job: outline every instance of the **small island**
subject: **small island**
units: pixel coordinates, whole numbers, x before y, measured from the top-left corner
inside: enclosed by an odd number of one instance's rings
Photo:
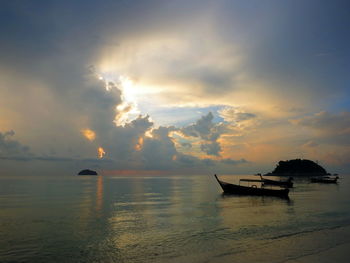
[[[86,169],[81,171],[77,174],[80,175],[98,175],[96,171],[90,170],[88,169]]]
[[[295,160],[279,161],[279,162],[276,167],[272,172],[265,174],[268,176],[320,176],[327,175],[327,171],[321,166],[319,164],[307,159],[293,159]]]

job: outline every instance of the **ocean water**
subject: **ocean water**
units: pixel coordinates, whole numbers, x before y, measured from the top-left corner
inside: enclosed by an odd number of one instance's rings
[[[308,255],[313,255],[350,242],[350,176],[343,175],[338,185],[312,184],[302,179],[295,179],[295,188],[291,190],[289,200],[272,197],[232,196],[222,195],[222,191],[213,176],[206,175],[196,176],[132,176],[128,177],[98,176],[35,176],[28,175],[13,177],[0,176],[0,262],[284,262],[296,260]],[[222,181],[236,182],[243,176],[221,176]]]

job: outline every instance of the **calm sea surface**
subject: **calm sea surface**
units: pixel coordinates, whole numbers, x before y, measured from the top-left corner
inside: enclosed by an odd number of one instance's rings
[[[130,177],[92,176],[66,176],[58,177],[28,176],[17,177],[0,177],[0,262],[281,262],[297,259],[305,255],[316,254],[338,245],[350,242],[350,176],[343,175],[338,185],[311,184],[306,180],[295,180],[295,188],[290,191],[290,201],[273,197],[223,196],[213,176]],[[240,176],[221,176],[224,181],[237,182]]]

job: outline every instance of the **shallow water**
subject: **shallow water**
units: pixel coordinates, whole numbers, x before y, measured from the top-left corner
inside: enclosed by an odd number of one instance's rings
[[[343,176],[338,185],[311,184],[306,180],[295,180],[295,188],[290,191],[290,200],[270,197],[224,196],[213,176],[202,176],[142,177],[64,176],[60,177],[40,176],[0,177],[0,262],[233,262],[281,262],[318,252],[350,241],[350,177]],[[221,176],[224,181],[237,182],[242,176]]]

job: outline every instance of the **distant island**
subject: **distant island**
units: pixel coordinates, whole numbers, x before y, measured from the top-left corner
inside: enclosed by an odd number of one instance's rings
[[[96,171],[90,170],[88,169],[86,169],[81,171],[77,174],[80,175],[98,175]]]
[[[327,172],[323,167],[316,163],[310,160],[304,159],[293,159],[295,160],[279,161],[279,162],[274,170],[266,175],[277,176],[306,176],[325,175],[328,173]]]

